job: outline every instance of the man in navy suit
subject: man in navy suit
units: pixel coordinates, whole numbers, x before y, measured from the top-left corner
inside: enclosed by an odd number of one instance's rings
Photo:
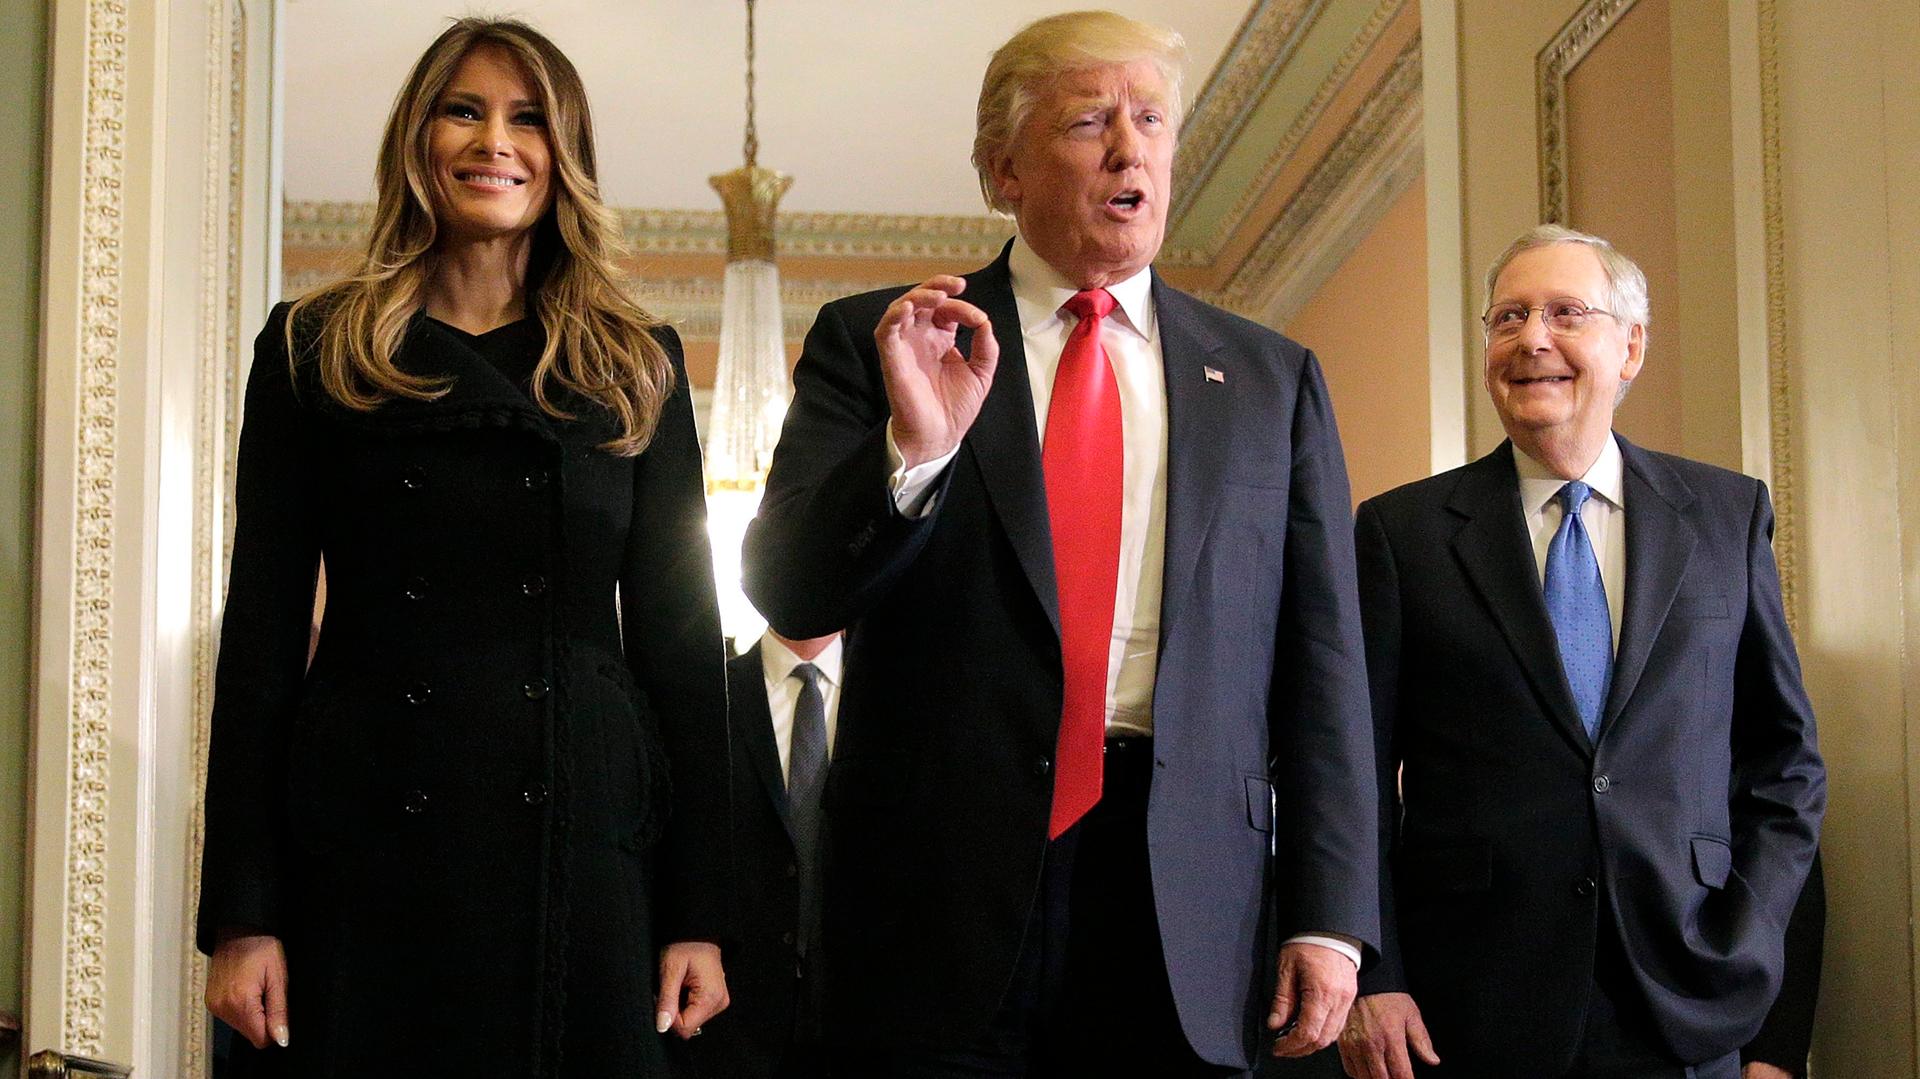
[[[781,632],[798,638],[850,626],[847,682],[828,793],[827,1032],[841,1074],[887,1076],[1090,1074],[1217,1076],[1243,1073],[1257,1052],[1306,1053],[1333,1040],[1377,936],[1374,779],[1344,463],[1319,366],[1300,345],[1169,288],[1150,268],[1164,236],[1183,52],[1177,35],[1105,12],[1049,17],[1019,32],[989,62],[973,156],[988,203],[1013,215],[1020,234],[994,263],[972,274],[838,301],[822,309],[795,372],[796,394],[745,554],[747,594]]]
[[[728,662],[728,679],[737,941],[727,949],[728,987],[735,1004],[722,1016],[707,1022],[700,1038],[669,1043],[681,1079],[812,1079],[822,1074],[817,988],[822,960],[818,914],[821,871],[818,856],[821,801],[843,680],[843,640],[839,633],[803,640],[789,640],[769,630],[750,649]]]
[[[1763,484],[1746,476],[1633,446],[1610,430],[1615,407],[1644,364],[1648,318],[1645,276],[1601,238],[1543,225],[1517,239],[1489,273],[1484,377],[1510,441],[1471,465],[1386,493],[1361,505],[1356,528],[1380,771],[1385,945],[1340,1043],[1350,1073],[1368,1076],[1446,1075],[1488,1079],[1731,1077],[1782,983],[1784,932],[1814,854],[1826,783],[1771,553],[1772,510]]]

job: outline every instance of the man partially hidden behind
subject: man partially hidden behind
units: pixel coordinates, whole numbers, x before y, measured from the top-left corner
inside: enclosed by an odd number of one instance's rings
[[[746,591],[782,634],[802,638],[850,626],[845,694],[827,794],[827,1029],[838,1076],[1235,1075],[1259,1053],[1305,1054],[1336,1036],[1377,929],[1374,779],[1344,463],[1319,366],[1301,346],[1169,288],[1150,268],[1164,236],[1184,52],[1178,36],[1107,12],[1045,18],[1021,31],[992,57],[981,93],[974,157],[988,203],[1015,216],[1020,236],[987,268],[827,304],[807,339],[768,492],[745,546]]]
[[[1340,1048],[1352,1075],[1439,1075],[1491,1079],[1732,1077],[1782,983],[1784,931],[1814,856],[1826,781],[1771,552],[1772,512],[1765,486],[1750,477],[1636,447],[1610,430],[1615,407],[1645,362],[1649,302],[1644,274],[1603,239],[1543,225],[1518,238],[1489,274],[1484,381],[1510,440],[1476,463],[1372,498],[1359,508],[1357,538],[1390,877],[1382,963],[1368,972]]]
[[[822,868],[820,858],[822,800],[843,682],[843,640],[840,633],[793,641],[768,630],[750,649],[727,663],[734,851],[733,881],[739,940],[728,949],[728,984],[734,1004],[725,1014],[706,1023],[700,1037],[671,1044],[680,1079],[814,1079],[825,1074],[820,1045],[821,901]]]

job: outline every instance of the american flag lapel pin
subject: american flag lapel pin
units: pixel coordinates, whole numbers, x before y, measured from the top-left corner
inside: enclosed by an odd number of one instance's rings
[[[1225,380],[1225,373],[1219,369],[1209,366],[1203,366],[1203,370],[1205,381],[1224,384]]]

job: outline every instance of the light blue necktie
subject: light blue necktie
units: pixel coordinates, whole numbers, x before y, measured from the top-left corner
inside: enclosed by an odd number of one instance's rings
[[[1544,581],[1545,602],[1555,630],[1563,667],[1589,740],[1596,736],[1610,686],[1613,659],[1610,614],[1597,560],[1579,511],[1593,491],[1585,482],[1571,481],[1556,495],[1563,508],[1563,518],[1548,548]]]

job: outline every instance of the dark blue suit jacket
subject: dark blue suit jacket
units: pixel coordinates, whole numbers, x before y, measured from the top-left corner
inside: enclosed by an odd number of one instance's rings
[[[796,394],[745,554],[747,594],[785,636],[808,637],[852,626],[828,804],[828,1034],[919,1048],[955,1047],[983,1033],[1010,979],[1041,871],[1062,689],[1057,603],[1040,452],[1006,253],[970,278],[965,297],[989,314],[1002,352],[992,388],[924,520],[902,519],[888,497],[884,431],[889,412],[871,331],[899,289],[847,298],[823,308],[795,372]],[[1174,290],[1152,283],[1165,364],[1169,436],[1161,649],[1154,703],[1156,765],[1147,827],[1162,945],[1185,1033],[1203,1058],[1245,1067],[1254,1049],[1278,941],[1297,931],[1331,931],[1377,942],[1374,782],[1344,464],[1325,388],[1312,355],[1293,342]]]
[[[1600,933],[1617,938],[1659,1033],[1680,1059],[1703,1062],[1738,1049],[1756,1033],[1782,980],[1783,933],[1814,852],[1825,788],[1812,715],[1785,620],[1771,544],[1772,512],[1763,484],[1751,478],[1620,442],[1625,466],[1626,592],[1613,682],[1596,741],[1585,735],[1561,667],[1522,513],[1510,443],[1468,466],[1391,491],[1360,506],[1357,538],[1388,850],[1384,962],[1363,976],[1363,992],[1411,991],[1451,1074],[1487,1079],[1563,1074],[1578,1046]]]

